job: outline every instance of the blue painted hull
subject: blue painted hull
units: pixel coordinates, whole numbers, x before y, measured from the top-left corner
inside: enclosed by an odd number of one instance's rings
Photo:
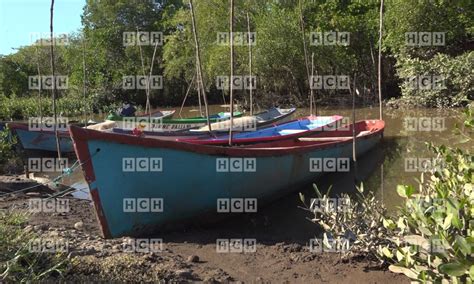
[[[144,235],[171,227],[202,215],[217,213],[217,198],[257,198],[258,206],[274,196],[286,194],[294,190],[296,185],[313,181],[320,176],[321,172],[310,171],[310,158],[352,158],[352,141],[345,141],[326,147],[311,148],[295,151],[280,151],[273,149],[231,149],[242,152],[242,156],[226,152],[225,147],[203,146],[205,151],[212,151],[213,153],[194,152],[190,146],[183,150],[174,148],[178,142],[161,141],[173,146],[155,147],[133,144],[128,144],[122,141],[111,141],[116,137],[127,135],[107,134],[96,135],[109,135],[108,139],[90,137],[90,131],[75,135],[77,130],[70,128],[75,143],[77,155],[82,163],[95,205],[101,226],[105,237],[117,237],[126,235],[137,236]],[[161,158],[161,172],[123,172],[123,158]],[[142,198],[146,199],[159,198],[163,199],[163,212],[124,212],[124,199],[135,199]],[[242,158],[255,159],[255,171],[221,172],[216,170],[217,159]],[[383,135],[383,130],[357,141],[357,154],[362,155],[376,145]],[[121,137],[129,140],[134,138]],[[265,153],[271,150],[271,154]]]
[[[57,152],[56,145],[56,140],[54,132],[38,131],[30,131],[23,129],[15,129],[15,132],[23,148],[27,150],[35,150],[46,151]],[[71,137],[60,136],[60,149],[62,153],[67,153],[74,152],[74,149]]]

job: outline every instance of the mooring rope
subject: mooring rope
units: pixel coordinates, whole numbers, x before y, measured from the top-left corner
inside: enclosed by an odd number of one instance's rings
[[[69,176],[79,167],[88,162],[101,150],[97,149],[88,159],[83,162],[79,164],[79,160],[76,161],[72,166],[68,168],[64,168],[61,175],[58,176],[51,181],[56,187],[58,186],[58,182],[64,178],[64,177]],[[6,195],[24,192],[37,187],[43,186],[47,186],[51,183],[37,183],[39,184],[29,187],[25,188],[11,192],[0,194],[0,197],[6,196]]]

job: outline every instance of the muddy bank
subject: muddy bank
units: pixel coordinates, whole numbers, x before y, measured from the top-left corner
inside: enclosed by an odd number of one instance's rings
[[[217,224],[189,228],[185,231],[176,231],[144,239],[120,238],[109,240],[101,238],[91,202],[87,200],[82,200],[66,197],[69,212],[33,212],[23,230],[32,230],[44,239],[59,239],[64,243],[72,263],[64,278],[68,280],[155,281],[162,280],[182,281],[231,282],[238,281],[250,283],[384,283],[408,283],[406,278],[389,272],[363,256],[342,259],[340,254],[326,252],[322,253],[310,252],[308,245],[308,236],[314,236],[314,226],[302,218],[290,224],[281,217],[282,224],[277,226],[280,217],[266,214],[265,210],[253,216],[242,215],[226,219]],[[32,200],[46,195],[45,193],[32,192],[0,197],[0,210],[28,210]],[[255,252],[217,252],[216,239],[241,239],[250,237],[256,240]],[[296,228],[303,233],[297,233]]]

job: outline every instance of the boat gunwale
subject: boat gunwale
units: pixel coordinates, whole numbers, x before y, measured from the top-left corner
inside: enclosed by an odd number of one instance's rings
[[[18,129],[21,130],[37,133],[55,135],[55,131],[52,129],[31,130],[30,131],[28,123],[16,122],[7,122],[6,125],[7,128],[14,131]],[[59,136],[68,138],[70,137],[69,130],[70,129],[66,130],[57,130]],[[79,126],[75,126],[73,127],[77,127]]]
[[[195,144],[177,141],[163,140],[153,137],[139,137],[123,134],[107,132],[102,132],[90,129],[86,129],[71,125],[68,128],[76,148],[76,140],[100,140],[141,147],[154,148],[164,148],[209,155],[216,155],[250,157],[278,156],[291,154],[295,154],[312,150],[329,148],[339,143],[352,143],[352,140],[338,139],[324,143],[318,143],[307,145],[299,145],[286,147],[252,148],[252,145],[232,147],[215,145],[207,145]],[[364,122],[368,122],[372,121],[374,125],[368,127],[375,130],[358,137],[355,140],[367,139],[372,136],[383,133],[385,124],[383,120],[363,120],[355,123]],[[334,133],[338,132],[337,129]]]

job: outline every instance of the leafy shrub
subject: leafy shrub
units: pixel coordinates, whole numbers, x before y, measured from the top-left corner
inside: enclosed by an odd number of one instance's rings
[[[472,283],[474,279],[474,155],[468,151],[429,144],[428,146],[437,157],[435,166],[427,179],[422,174],[418,191],[412,186],[400,185],[397,189],[398,194],[406,200],[394,216],[388,216],[382,204],[371,195],[364,196],[362,186],[355,201],[345,194],[343,197],[348,205],[347,210],[320,210],[311,206],[307,207],[314,215],[312,221],[318,223],[325,231],[325,238],[336,236],[344,236],[352,241],[352,250],[367,252],[389,266],[390,271],[404,274],[413,280],[424,282],[435,282]],[[472,107],[465,112],[468,116],[464,124],[465,128],[462,132],[464,137],[464,142],[472,141],[472,130],[474,126],[474,111]],[[322,195],[317,191],[320,200],[329,201],[328,194]]]
[[[429,60],[423,60],[419,58],[413,58],[401,56],[397,56],[397,71],[399,78],[404,81],[401,84],[402,98],[401,102],[406,104],[433,107],[455,107],[464,106],[474,99],[474,78],[473,74],[474,58],[474,52],[467,52],[456,57],[451,57],[448,55],[439,53]],[[437,88],[425,89],[413,88],[410,83],[410,79],[416,76],[426,76],[441,76],[445,79],[443,88]]]

